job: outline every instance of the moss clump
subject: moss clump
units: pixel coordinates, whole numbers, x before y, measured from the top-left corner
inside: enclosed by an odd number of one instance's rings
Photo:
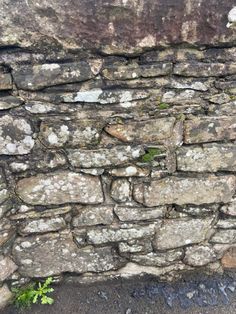
[[[160,103],[159,105],[158,103],[158,108],[162,110],[167,109],[170,107],[168,104],[164,103]]]
[[[161,155],[161,150],[157,148],[148,148],[146,154],[142,156],[142,162],[150,162],[154,160],[155,156],[159,155],[160,153]]]

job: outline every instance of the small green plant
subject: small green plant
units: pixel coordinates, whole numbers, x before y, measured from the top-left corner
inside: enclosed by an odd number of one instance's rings
[[[48,277],[45,281],[44,283],[33,283],[25,287],[21,288],[13,288],[12,291],[14,294],[14,298],[13,302],[16,306],[18,308],[25,308],[29,307],[33,304],[39,303],[44,304],[53,304],[54,301],[53,298],[47,296],[47,294],[52,292],[55,290],[50,286],[53,281],[53,277]]]
[[[161,150],[157,148],[148,148],[147,151],[147,153],[140,158],[142,158],[142,162],[150,162],[154,160],[155,156],[159,155],[161,152]]]
[[[167,109],[170,107],[168,104],[164,103],[160,103],[159,105],[158,103],[158,108],[162,110]]]

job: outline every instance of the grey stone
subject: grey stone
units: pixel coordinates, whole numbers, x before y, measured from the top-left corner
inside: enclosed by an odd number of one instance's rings
[[[171,117],[167,118],[151,120],[137,122],[128,122],[124,124],[114,124],[108,125],[105,129],[106,132],[124,142],[155,143],[161,143],[169,138],[172,134],[175,122],[175,118]]]
[[[0,282],[2,282],[10,277],[17,269],[17,265],[13,262],[11,258],[6,256],[7,257],[1,256],[0,257]]]
[[[95,244],[99,244],[111,242],[121,242],[128,241],[132,239],[137,239],[141,238],[150,237],[154,235],[156,227],[157,227],[156,224],[151,224],[147,225],[135,225],[127,226],[127,228],[115,227],[108,227],[110,228],[105,227],[93,229],[88,230],[87,235],[89,244],[90,243]]]
[[[218,230],[213,236],[210,241],[210,242],[215,243],[225,244],[230,243],[236,243],[236,230],[230,230],[224,229],[226,230]]]
[[[76,93],[70,94],[61,95],[61,99],[62,101],[67,103],[67,102],[71,103],[75,102],[88,103],[98,103],[102,105],[107,105],[117,103],[121,103],[121,106],[125,108],[130,106],[130,102],[137,100],[148,98],[149,96],[148,92],[140,90],[109,90],[95,89],[91,89],[93,90],[84,91],[80,91]]]
[[[117,179],[113,181],[112,180],[111,191],[111,196],[115,201],[120,202],[125,202],[129,200],[131,196],[131,187],[130,182],[126,179]]]
[[[120,254],[121,253],[141,253],[139,252],[147,253],[152,251],[153,250],[151,241],[147,239],[134,239],[136,240],[132,240],[125,242],[120,242],[118,245]]]
[[[179,91],[173,91],[175,90],[167,91],[167,92],[163,94],[161,101],[164,103],[171,104],[185,105],[187,104],[192,105],[193,103],[195,104],[202,103],[203,101],[199,94],[195,90],[189,89],[185,89],[187,90]]]
[[[26,119],[22,118],[17,118],[10,115],[4,115],[0,117],[0,154],[7,155],[21,155],[28,154],[34,146],[34,139],[32,138],[33,132],[32,128],[30,124]]]
[[[12,96],[5,96],[0,98],[0,110],[5,110],[13,108],[20,106],[23,102],[24,101],[20,98]]]
[[[236,216],[236,200],[232,200],[232,202],[228,204],[221,207],[220,210],[222,212],[227,215],[234,216]]]
[[[225,93],[219,93],[221,94],[216,94],[212,96],[210,96],[209,101],[213,103],[222,105],[223,104],[230,102],[231,99],[229,95]]]
[[[11,292],[6,284],[5,284],[1,287],[0,288],[0,309],[4,309],[11,301],[13,297],[13,296],[12,292]]]
[[[54,120],[44,121],[41,123],[39,137],[45,146],[52,148],[55,147],[81,147],[95,145],[99,143],[102,130],[103,126],[103,122],[94,120],[85,120],[79,121],[74,120],[66,121],[58,120],[52,119]]]
[[[227,117],[224,116],[220,117],[198,117],[190,120],[186,120],[184,124],[185,128],[184,137],[184,143],[189,144],[196,143],[213,142],[225,140],[232,140],[236,139],[236,116]]]
[[[7,186],[5,178],[3,171],[2,167],[1,169],[0,167],[0,204],[4,203],[9,197],[10,194],[7,188]],[[1,213],[0,211],[0,215],[1,217]]]
[[[19,228],[19,232],[21,235],[25,235],[37,233],[44,233],[61,230],[66,228],[66,224],[65,220],[61,217],[54,217],[50,218],[43,218],[35,220],[29,220],[20,224]]]
[[[184,218],[179,219],[172,219],[166,220],[159,230],[157,232],[155,238],[154,244],[157,250],[162,250],[171,249],[180,247],[185,246],[191,244],[196,244],[201,242],[205,240],[209,237],[209,233],[211,230],[211,225],[213,221],[213,218],[196,219]]]
[[[96,204],[103,202],[103,195],[101,183],[98,177],[78,173],[70,171],[58,171],[53,173],[43,174],[39,174],[35,176],[23,179],[18,181],[16,189],[17,194],[25,203],[33,205],[45,205],[56,204],[54,205],[69,203]]]
[[[136,177],[144,177],[149,175],[150,171],[148,168],[144,168],[138,167],[135,165],[128,165],[130,166],[120,168],[116,168],[109,170],[108,171],[109,174],[116,177]]]
[[[229,171],[236,171],[236,149],[235,145],[229,144],[206,144],[202,146],[192,146],[182,147],[177,150],[177,166],[178,170],[183,171],[206,172]]]
[[[22,276],[33,277],[45,277],[54,275],[58,275],[64,272],[73,272],[78,273],[107,271],[116,269],[119,265],[118,256],[114,253],[110,247],[94,248],[90,246],[83,248],[78,248],[74,242],[71,233],[49,233],[49,234],[24,238],[18,238],[13,247],[13,255],[14,259],[19,266],[19,272]]]
[[[140,207],[129,207],[115,206],[114,211],[115,213],[121,221],[132,221],[147,220],[151,220],[164,217],[165,214],[167,210],[167,208],[163,206],[161,207],[152,208]]]
[[[161,63],[144,65],[140,65],[133,63],[135,64],[132,64],[116,66],[113,65],[103,69],[102,73],[105,78],[111,80],[121,80],[134,79],[144,77],[142,78],[153,77],[162,76],[170,74],[172,70],[172,63]]]
[[[63,63],[65,64],[57,63],[51,63],[39,65],[22,65],[18,66],[13,69],[13,74],[14,80],[16,84],[19,89],[34,90],[38,90],[48,86],[56,85],[60,84],[78,82],[87,80],[93,77],[94,75],[91,70],[90,65],[86,62],[82,61],[75,63]]]
[[[191,266],[195,266],[197,267],[199,266],[203,266],[215,261],[217,258],[216,254],[213,249],[212,247],[205,245],[195,245],[197,246],[188,247],[186,248],[184,260],[185,263]]]
[[[2,204],[0,204],[0,220],[3,216],[4,218],[4,215],[12,209],[12,205],[10,201],[7,201]],[[1,196],[1,191],[0,194]]]
[[[233,101],[228,103],[218,106],[220,105],[210,105],[208,108],[208,113],[212,115],[227,116],[232,116],[230,115],[236,116],[236,101]]]
[[[149,184],[141,183],[134,186],[134,197],[136,201],[150,207],[168,204],[175,204],[179,205],[190,204],[201,205],[199,204],[222,203],[230,202],[234,193],[235,185],[235,180],[234,176],[218,176],[210,175],[210,176],[198,178],[171,177],[167,177],[159,180],[152,181]]]
[[[180,260],[183,256],[183,250],[179,249],[180,250],[170,250],[166,252],[162,252],[156,253],[152,252],[144,255],[140,255],[136,254],[135,255],[131,255],[130,260],[139,264],[147,266],[151,266],[162,267],[170,265],[175,263],[175,262]]]
[[[236,228],[236,219],[219,219],[216,225],[217,228],[224,229],[229,229],[233,228],[232,229]]]
[[[114,146],[111,148],[102,148],[94,150],[71,149],[67,149],[69,162],[75,167],[88,168],[113,166],[122,165],[138,158],[144,154],[144,149],[140,146],[133,147],[129,146]]]
[[[10,73],[2,73],[0,70],[0,90],[8,90],[12,89],[12,79]]]
[[[74,227],[89,226],[102,224],[104,225],[108,225],[112,223],[114,218],[113,213],[113,205],[103,205],[101,206],[76,206],[76,212],[78,212],[78,214],[77,215],[73,217],[72,224]]]
[[[42,211],[30,210],[25,211],[27,212],[17,212],[16,214],[9,216],[10,220],[16,221],[21,220],[35,219],[46,218],[55,217],[69,213],[71,211],[71,207],[70,206],[66,206],[64,207],[55,208],[51,209],[47,209]]]

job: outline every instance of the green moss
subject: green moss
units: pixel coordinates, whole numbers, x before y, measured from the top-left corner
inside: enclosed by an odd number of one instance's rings
[[[236,100],[236,96],[234,95],[230,95],[230,99],[232,100]]]
[[[147,152],[146,154],[142,156],[142,162],[150,162],[154,160],[155,156],[159,155],[160,153],[161,155],[161,150],[157,148],[149,148],[148,147]]]
[[[162,110],[167,109],[170,107],[168,104],[164,103],[160,103],[159,105],[158,103],[158,108]]]

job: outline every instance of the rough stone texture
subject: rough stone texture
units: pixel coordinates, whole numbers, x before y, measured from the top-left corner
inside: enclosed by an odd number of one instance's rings
[[[194,246],[186,248],[184,260],[185,263],[191,266],[203,266],[208,264],[216,260],[216,254],[212,248],[208,246],[204,245],[200,245],[198,246]]]
[[[98,177],[96,177],[69,171],[61,171],[59,172],[44,174],[40,174],[36,176],[23,179],[18,182],[16,192],[18,196],[28,204],[37,205],[43,205],[71,203],[79,202],[80,203],[94,204],[103,202],[103,196],[101,184]]]
[[[231,64],[217,63],[201,63],[197,62],[199,63],[184,63],[176,64],[174,67],[174,74],[184,76],[196,77],[223,76],[231,75],[236,74],[236,68],[235,64]]]
[[[143,177],[148,176],[150,172],[150,170],[145,168],[141,168],[134,165],[130,165],[130,166],[119,168],[113,169],[109,171],[109,174],[116,177],[134,177],[132,176]]]
[[[232,140],[236,139],[236,117],[234,116],[230,117],[226,117],[201,117],[190,120],[185,121],[185,125],[184,142],[187,144],[210,142],[226,140]]]
[[[232,230],[228,229],[230,230],[218,230],[211,239],[211,242],[216,243],[228,244],[235,243],[236,241],[236,230]]]
[[[5,110],[13,108],[20,106],[23,102],[23,100],[19,98],[12,96],[6,96],[2,98],[0,98],[0,110]]]
[[[6,284],[5,284],[1,287],[0,288],[0,309],[2,309],[9,304],[13,297],[13,295]]]
[[[87,247],[79,249],[74,243],[70,233],[60,234],[51,233],[53,234],[50,234],[38,236],[33,236],[26,239],[24,238],[18,238],[13,249],[13,256],[19,266],[19,271],[21,275],[29,277],[45,277],[53,275],[57,275],[64,272],[74,272],[78,273],[89,272],[99,272],[111,270],[117,268],[119,264],[118,259],[114,253],[113,255],[110,247],[95,248]]]
[[[120,202],[125,202],[129,200],[131,196],[131,192],[130,185],[129,181],[126,179],[117,179],[113,181],[111,187],[111,197],[116,201],[119,203]]]
[[[164,224],[161,227],[156,234],[155,241],[155,245],[156,249],[161,250],[176,248],[184,246],[191,244],[196,244],[201,242],[207,239],[209,235],[208,235],[211,228],[212,220],[208,218],[204,219],[190,219],[186,218],[184,219],[174,219],[166,220]]]
[[[32,137],[33,131],[31,126],[29,122],[23,118],[15,118],[10,115],[4,115],[0,117],[0,154],[7,155],[21,155],[28,154],[34,146],[34,140]]]
[[[220,211],[226,214],[226,215],[235,216],[236,216],[236,201],[235,199],[232,203],[225,205],[220,208]]]
[[[12,79],[10,73],[2,73],[0,68],[0,90],[8,90],[12,89]]]
[[[223,176],[217,177],[212,175],[204,178],[193,178],[169,177],[153,181],[149,184],[144,184],[144,183],[136,185],[134,189],[134,196],[137,201],[150,207],[168,204],[176,204],[180,205],[189,204],[194,204],[196,205],[213,203],[230,202],[235,189],[235,180],[234,176]]]
[[[153,250],[151,241],[146,239],[136,239],[134,240],[130,240],[126,242],[120,242],[118,245],[120,254],[121,253],[138,253],[140,252],[145,253],[152,252],[152,250]]]
[[[127,207],[117,206],[113,209],[115,213],[121,221],[131,221],[148,220],[152,220],[157,218],[161,218],[165,215],[167,208],[165,207],[164,206],[150,209],[143,207]]]
[[[236,267],[236,248],[232,248],[230,249],[226,252],[221,260],[221,262],[224,268],[235,269]]]
[[[171,136],[175,122],[175,118],[165,118],[167,119],[148,120],[148,121],[123,124],[108,125],[105,129],[106,132],[124,142],[128,142],[155,143],[159,143],[167,139]]]
[[[95,167],[104,167],[113,165],[114,166],[121,165],[138,158],[144,154],[144,149],[140,146],[133,147],[129,146],[116,146],[109,149],[108,148],[104,148],[93,150],[68,150],[68,158],[71,164],[76,167],[86,168]]]
[[[9,195],[9,192],[7,188],[7,184],[6,183],[4,174],[2,169],[0,167],[0,204],[1,204],[8,199]]]
[[[36,233],[45,233],[53,231],[57,231],[66,228],[66,224],[65,220],[61,217],[56,217],[54,218],[43,218],[41,219],[28,221],[22,224],[21,225],[19,229],[20,234],[24,235]]]
[[[4,281],[5,280],[11,276],[17,269],[17,265],[8,257],[0,256],[0,282]]]
[[[178,170],[183,171],[206,172],[211,171],[209,172],[226,171],[236,171],[236,146],[228,144],[206,144],[202,146],[195,146],[181,147],[177,152],[177,166]]]

